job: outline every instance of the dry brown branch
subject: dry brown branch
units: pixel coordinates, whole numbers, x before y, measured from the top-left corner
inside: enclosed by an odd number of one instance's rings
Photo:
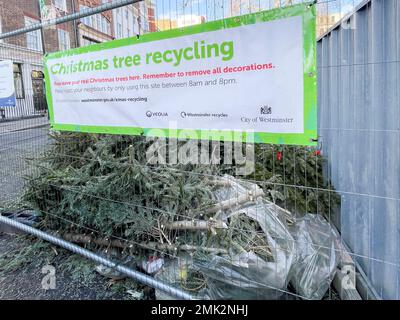
[[[211,231],[214,229],[227,229],[228,227],[225,223],[221,221],[209,220],[208,221],[202,220],[185,220],[183,221],[177,221],[164,225],[164,229],[177,230],[191,230],[202,231],[206,230]]]
[[[166,251],[174,252],[177,251],[201,251],[209,253],[218,254],[227,254],[227,250],[220,248],[212,248],[189,245],[184,245],[162,244],[157,242],[139,243],[131,243],[119,240],[111,240],[107,238],[95,238],[90,235],[78,234],[66,233],[62,235],[65,240],[76,243],[84,244],[88,244],[92,243],[98,245],[108,247],[113,247],[123,249],[129,249],[138,248],[138,247],[151,250]]]
[[[152,242],[145,244],[146,248],[151,249],[163,251],[165,250],[168,251],[201,251],[209,253],[218,254],[226,254],[228,253],[226,249],[220,248],[215,248],[196,246],[190,245],[184,244],[186,245],[173,245],[163,244]]]
[[[251,191],[247,191],[246,194],[220,202],[205,210],[206,214],[210,214],[215,213],[221,210],[225,210],[245,203],[249,201],[252,201],[258,197],[263,196],[264,196],[264,192],[261,188],[257,188],[257,189]]]

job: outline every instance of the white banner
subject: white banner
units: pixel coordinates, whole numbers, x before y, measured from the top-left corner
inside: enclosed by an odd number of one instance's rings
[[[292,16],[270,21],[262,21],[263,13],[254,15],[254,22],[239,23],[236,27],[229,26],[233,20],[198,25],[199,31],[188,28],[146,35],[150,40],[130,38],[49,55],[46,59],[46,69],[51,120],[54,128],[62,130],[121,133],[121,128],[170,128],[172,122],[177,129],[247,131],[264,134],[305,134],[305,92],[304,75],[306,71],[304,60],[315,67],[312,45],[304,49],[304,6],[292,9]],[[317,131],[313,121],[307,121],[312,124],[303,140],[309,142],[311,134]],[[316,95],[314,81],[309,91],[311,98]],[[309,106],[314,118],[314,104]],[[282,141],[278,136],[273,136],[274,141]]]

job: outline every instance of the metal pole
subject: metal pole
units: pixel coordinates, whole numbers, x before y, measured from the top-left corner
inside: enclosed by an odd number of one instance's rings
[[[73,26],[75,35],[75,39],[76,47],[80,47],[81,45],[80,41],[80,37],[79,33],[76,19],[74,19],[73,22]],[[76,7],[75,0],[71,0],[72,13],[76,14]]]
[[[41,35],[41,39],[42,49],[43,54],[46,54],[46,48],[45,44],[44,29],[42,28],[40,28]],[[39,0],[38,1],[38,6],[40,22],[42,22],[42,8]]]
[[[186,300],[192,300],[194,299],[192,295],[186,292],[159,281],[149,276],[116,263],[110,260],[74,244],[73,244],[62,239],[44,232],[37,229],[0,215],[0,222],[40,238],[75,253],[108,267],[112,268],[143,284],[162,291],[179,299]]]
[[[111,10],[128,5],[143,1],[144,0],[120,0],[120,1],[108,3],[99,6],[68,15],[54,19],[51,19],[46,21],[13,31],[0,34],[0,39],[2,39],[23,34],[43,28],[50,27],[48,26],[55,25],[65,23],[74,20],[79,19],[96,14],[106,11]]]

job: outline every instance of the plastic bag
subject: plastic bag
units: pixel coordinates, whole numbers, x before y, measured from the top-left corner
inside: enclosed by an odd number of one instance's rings
[[[196,260],[195,265],[204,274],[207,279],[208,289],[208,296],[212,299],[277,299],[284,293],[288,283],[288,276],[292,262],[295,249],[295,244],[292,237],[280,219],[271,211],[271,207],[263,199],[259,199],[255,202],[245,204],[241,208],[227,214],[224,218],[228,219],[235,215],[244,214],[254,220],[257,221],[264,233],[272,254],[272,261],[266,261],[251,251],[234,255],[216,256],[207,256],[209,260],[205,259]]]
[[[296,256],[290,272],[290,281],[298,294],[307,299],[322,299],[329,287],[334,277],[339,260],[338,249],[339,240],[329,224],[322,216],[315,214],[308,214],[297,220],[292,233],[297,245]]]
[[[189,275],[189,273],[198,271],[193,264],[191,257],[187,255],[183,255],[172,260],[168,260],[166,259],[164,264],[160,271],[155,274],[155,278],[174,287],[176,287],[186,291],[190,291],[190,292],[194,298],[201,300],[207,299],[206,282],[202,283],[195,288],[188,289],[189,284],[187,284]],[[156,289],[155,294],[157,300],[176,300],[176,298],[170,295],[166,292],[161,291]]]
[[[255,254],[251,252],[247,252],[231,257],[213,256],[210,261],[202,260],[196,261],[196,265],[207,278],[207,296],[211,299],[219,300],[220,299],[228,300],[233,299],[240,299],[244,300],[251,299],[277,299],[283,294],[283,290],[286,286],[287,273],[285,271],[286,266],[279,266],[279,263],[265,261]]]

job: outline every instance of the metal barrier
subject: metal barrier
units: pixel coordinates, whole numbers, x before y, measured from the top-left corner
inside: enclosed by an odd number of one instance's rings
[[[77,245],[71,243],[52,235],[46,233],[34,228],[8,218],[0,216],[0,223],[3,223],[19,230],[47,241],[91,260],[102,265],[109,267],[128,276],[133,279],[143,284],[165,292],[175,298],[187,300],[193,300],[193,297],[187,293],[156,280],[152,277],[146,275],[133,270],[125,266],[121,265],[99,255],[89,251]]]
[[[181,264],[171,264],[169,279],[155,280],[122,267],[102,258],[95,257],[97,262],[113,267],[152,287],[168,291],[169,295],[181,298],[197,298],[184,292],[181,276],[193,266],[193,256],[197,251],[212,250],[204,240],[205,234],[219,231],[211,222],[200,219],[190,210],[173,211],[183,203],[187,206],[202,197],[203,181],[216,180],[218,184],[237,183],[220,179],[223,174],[235,175],[229,166],[199,168],[182,165],[168,166],[150,165],[144,157],[149,143],[139,137],[60,134],[49,131],[44,93],[43,64],[43,54],[137,35],[171,29],[307,1],[233,0],[199,1],[142,1],[132,0],[98,1],[97,6],[88,8],[85,1],[72,0],[44,3],[40,16],[37,1],[26,1],[24,9],[14,0],[0,5],[1,17],[7,14],[20,15],[23,20],[11,25],[4,25],[0,30],[0,59],[13,60],[17,96],[17,107],[0,109],[0,209],[36,204],[35,209],[46,217],[48,230],[62,230],[78,243],[89,248],[92,242],[109,245],[113,240],[126,255],[126,246],[151,251],[157,256],[176,261],[177,255]],[[320,145],[317,149],[266,145],[256,147],[255,172],[238,180],[260,186],[278,206],[272,207],[290,224],[292,218],[310,213],[318,214],[341,232],[344,245],[337,248],[335,254],[343,260],[325,298],[347,297],[341,290],[356,290],[345,285],[348,273],[362,279],[363,287],[356,286],[363,298],[399,298],[399,283],[386,284],[400,269],[397,255],[376,255],[390,243],[391,252],[399,252],[395,232],[387,240],[376,237],[378,244],[372,252],[370,233],[375,233],[373,224],[363,225],[363,238],[353,237],[358,222],[368,223],[359,216],[376,216],[379,209],[386,212],[383,223],[395,228],[399,211],[399,192],[397,183],[390,195],[391,208],[381,207],[371,208],[368,204],[384,197],[378,189],[365,190],[362,170],[353,178],[352,165],[365,163],[365,157],[373,156],[369,149],[358,155],[354,150],[355,138],[367,133],[376,138],[377,130],[361,126],[344,128],[337,124],[335,105],[350,106],[349,102],[357,93],[350,85],[341,91],[334,90],[340,71],[349,73],[353,69],[375,72],[374,63],[398,70],[398,50],[391,61],[373,56],[342,62],[336,59],[339,50],[350,50],[351,40],[364,42],[368,18],[361,13],[365,6],[379,8],[375,16],[390,16],[390,26],[398,25],[398,16],[391,16],[388,10],[400,8],[396,1],[371,0],[358,7],[360,1],[331,0],[317,2],[317,24],[319,39]],[[264,285],[260,280],[250,283],[243,273],[235,278],[235,268],[230,266],[220,280],[217,276],[200,283],[197,287],[229,285],[232,277],[241,290],[241,297],[272,298],[311,298],[287,286]],[[162,218],[175,215],[191,224],[192,231],[204,222],[201,232],[182,232],[177,241],[177,230],[163,224]],[[385,154],[393,154],[390,161],[398,161],[400,157],[395,147],[399,134],[399,127],[390,128],[394,140],[381,151]],[[248,240],[249,246],[272,261],[268,246],[256,237]],[[293,244],[298,247],[315,244],[294,240],[289,233],[281,233],[282,246]],[[57,240],[58,244],[90,258],[94,255],[80,247]],[[83,167],[96,173],[81,183],[73,172]],[[110,181],[111,187],[99,183],[113,172],[127,181]],[[133,176],[149,175],[154,181],[141,182],[132,190]],[[382,179],[381,168],[375,157],[368,170]],[[135,230],[145,230],[153,240],[157,234],[158,243],[136,236]],[[229,230],[233,233],[249,227],[246,221],[239,221]],[[389,164],[385,172],[395,178],[400,172]],[[54,242],[41,231],[26,227],[27,231]],[[46,180],[45,173],[53,169],[59,180]],[[112,188],[129,192],[129,200],[121,195],[112,193]],[[151,195],[147,202],[141,193],[145,189],[161,195]],[[395,122],[398,116],[392,103],[388,106]],[[203,263],[200,267],[214,273],[213,265]],[[40,163],[24,160],[46,155]],[[142,225],[132,219],[132,213],[142,217]],[[383,32],[386,19],[374,26]],[[382,87],[381,96],[388,101],[390,95]],[[187,196],[188,200],[175,201],[174,195]],[[223,262],[214,260],[215,266],[226,267]],[[377,270],[391,270],[387,275],[383,272],[376,276]],[[352,180],[350,190],[342,182]],[[172,283],[164,288],[160,283],[167,280]],[[6,218],[0,217],[0,222],[12,224]],[[394,36],[386,42],[392,48]],[[110,222],[108,211],[116,214]],[[246,197],[254,198],[252,189]],[[368,267],[379,263],[382,268]],[[23,15],[32,11],[35,17]],[[173,199],[170,206],[165,199]],[[128,223],[138,225],[131,229]],[[100,225],[109,228],[107,233]],[[358,51],[348,51],[355,56]],[[354,208],[355,216],[349,213]],[[360,20],[354,24],[355,17]]]

